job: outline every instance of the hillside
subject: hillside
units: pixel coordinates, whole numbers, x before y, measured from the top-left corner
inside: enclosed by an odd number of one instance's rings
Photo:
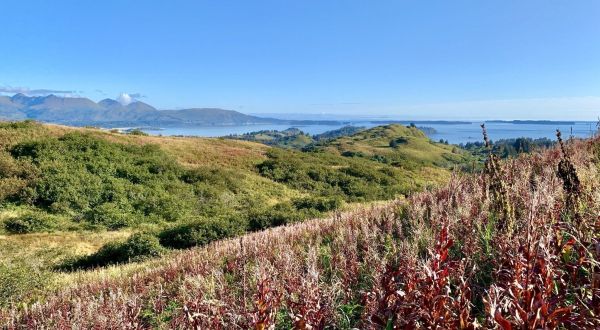
[[[352,157],[357,157],[370,159],[402,168],[411,168],[425,165],[448,166],[465,162],[468,158],[467,154],[454,146],[431,141],[421,130],[413,126],[405,126],[398,124],[382,125],[347,136],[343,136],[316,147],[317,150]]]
[[[2,310],[0,320],[9,327],[31,324],[49,327],[148,328],[326,328],[505,328],[597,328],[600,294],[597,280],[598,248],[597,216],[600,212],[599,186],[600,140],[573,141],[561,149],[555,149],[500,163],[495,160],[486,173],[453,176],[446,186],[381,205],[335,214],[330,217],[272,229],[170,255],[158,260],[83,276],[79,284],[48,296],[43,302],[24,309]]]
[[[344,156],[322,151],[297,151],[270,147],[263,144],[219,138],[198,138],[164,137],[124,134],[97,129],[42,124],[27,121],[0,124],[0,285],[0,306],[33,300],[40,293],[64,282],[69,283],[84,270],[119,263],[143,260],[171,254],[174,250],[207,244],[213,241],[267,228],[298,222],[352,207],[358,203],[371,203],[403,196],[444,183],[450,178],[450,171],[444,167],[416,162],[410,169],[398,167],[365,158]]]

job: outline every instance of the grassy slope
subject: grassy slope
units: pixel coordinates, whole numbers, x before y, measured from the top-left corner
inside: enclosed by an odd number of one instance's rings
[[[29,123],[18,123],[13,125],[5,124],[0,128],[0,153],[19,143],[30,141],[61,137],[68,133],[83,132],[107,141],[123,144],[140,145],[152,144],[157,146],[187,168],[219,167],[238,182],[238,195],[254,200],[260,200],[266,205],[272,205],[295,198],[308,195],[313,192],[296,189],[291,185],[276,182],[258,174],[255,169],[256,165],[268,159],[267,154],[271,147],[256,143],[223,139],[144,136],[119,134],[91,128],[77,128],[64,126]],[[106,243],[128,237],[133,231],[146,229],[155,230],[152,226],[114,231],[55,231],[51,233],[42,233],[15,235],[6,235],[3,231],[2,222],[6,219],[27,211],[29,207],[5,205],[0,211],[0,263],[12,263],[16,260],[21,260],[26,264],[26,268],[35,271],[56,264],[61,258],[92,253]],[[395,155],[404,148],[418,148],[423,145],[423,151],[438,155],[448,152],[448,147],[429,143],[427,138],[416,131],[393,125],[393,130],[385,129],[385,135],[376,140],[365,135],[354,137],[354,146],[363,145],[365,149],[376,148],[377,152]],[[355,164],[377,169],[391,166],[367,159],[356,159],[340,156],[338,148],[333,149],[343,139],[338,139],[327,149],[333,153],[319,153],[318,158],[309,152],[296,155],[294,151],[281,151],[288,157],[301,159],[308,164],[322,162],[324,166],[339,169]],[[436,167],[431,160],[418,159],[428,166],[414,170],[396,169],[395,176],[411,185],[422,187],[433,182],[446,182],[449,178],[449,171]],[[403,135],[407,132],[416,135],[409,144],[392,150],[385,146],[385,140]],[[68,282],[82,275],[79,273],[60,276],[63,282]],[[69,225],[71,220],[57,214],[58,219]],[[42,273],[39,276],[53,276],[56,274]],[[377,133],[377,128],[369,131]],[[222,196],[226,199],[231,196]]]
[[[433,142],[421,131],[413,127],[408,127],[397,124],[390,124],[392,125],[380,126],[357,133],[351,136],[341,137],[328,143],[324,149],[341,154],[345,152],[359,152],[369,156],[374,156],[379,155],[388,157],[393,161],[397,161],[401,163],[404,161],[417,162],[428,165],[432,164],[442,166],[460,162],[465,155],[464,152],[457,151],[455,147]],[[400,143],[395,148],[390,146],[390,141],[399,138],[403,138],[407,141]]]
[[[119,134],[91,128],[78,128],[58,125],[27,123],[18,123],[0,128],[0,151],[4,151],[19,143],[50,138],[56,138],[75,131],[82,132],[113,142],[138,145],[155,144],[177,159],[179,163],[189,168],[215,166],[229,169],[235,173],[243,190],[239,193],[263,199],[268,206],[280,201],[304,195],[285,186],[262,177],[252,170],[256,164],[266,159],[265,154],[269,147],[257,143],[219,139],[141,136]],[[128,236],[130,231],[94,232],[81,231],[77,233],[67,232],[40,233],[17,235],[5,235],[2,224],[5,219],[22,214],[27,208],[8,205],[0,209],[0,262],[11,262],[17,259],[34,261],[41,264],[49,264],[67,255],[76,254],[86,254],[95,251],[106,242]],[[59,244],[62,248],[56,248]]]
[[[208,328],[216,326],[267,327],[272,324],[289,328],[295,321],[316,327],[335,324],[339,328],[379,328],[390,322],[401,327],[428,327],[455,328],[460,325],[469,327],[476,321],[486,327],[497,327],[499,321],[526,328],[534,320],[543,319],[547,326],[594,328],[600,325],[590,313],[591,303],[589,265],[591,255],[585,253],[600,207],[599,183],[600,141],[595,142],[598,155],[592,155],[590,143],[581,143],[571,148],[573,160],[583,187],[578,223],[564,218],[564,190],[555,170],[561,154],[555,150],[505,163],[501,180],[507,183],[510,203],[517,206],[516,225],[509,233],[495,227],[493,211],[479,175],[454,177],[448,185],[435,191],[418,194],[407,200],[253,234],[237,239],[218,242],[208,247],[177,253],[167,258],[150,262],[132,278],[127,272],[107,281],[100,271],[86,278],[86,283],[68,290],[16,316],[4,313],[5,322],[17,324],[38,321],[48,326],[119,327],[134,323],[146,327],[193,327]],[[544,303],[550,314],[557,310],[562,317],[554,320],[532,307],[534,303],[515,298],[505,290],[522,290],[523,286],[539,293],[526,295],[536,298],[535,304]],[[576,238],[574,247],[554,247],[554,240],[565,235]],[[472,290],[474,304],[483,296],[493,309],[467,305],[470,295],[465,288]],[[585,271],[569,273],[578,260],[584,260]],[[519,318],[513,305],[518,305],[530,320]],[[523,275],[522,268],[532,264],[530,277]],[[530,257],[524,252],[527,246],[538,251]],[[560,314],[564,306],[569,306],[571,313]],[[571,280],[561,281],[562,276],[568,276]],[[55,312],[69,309],[69,314]]]
[[[449,178],[449,171],[444,169],[470,162],[470,156],[464,151],[452,146],[431,141],[423,132],[416,128],[397,124],[390,124],[361,131],[355,134],[338,138],[328,142],[318,148],[330,153],[341,155],[351,153],[363,158],[376,159],[399,168],[410,170],[414,173],[406,173],[419,181],[440,184],[447,182]],[[399,139],[404,140],[395,147],[390,146],[390,141]]]
[[[267,159],[266,155],[270,147],[257,143],[224,139],[144,136],[119,134],[91,128],[77,128],[58,125],[27,123],[3,124],[0,128],[0,152],[6,151],[18,143],[56,138],[75,131],[82,132],[107,141],[125,144],[140,145],[152,144],[157,145],[187,168],[208,167],[217,167],[231,171],[231,176],[235,176],[239,183],[239,194],[256,199],[264,200],[266,205],[271,205],[310,193],[296,190],[294,186],[275,182],[256,173],[255,166]],[[373,168],[381,168],[387,166],[374,161],[356,161],[346,157],[338,157],[340,152],[351,150],[356,151],[368,151],[372,154],[383,154],[406,159],[412,163],[416,162],[427,166],[420,166],[415,170],[408,171],[397,168],[395,175],[416,186],[421,186],[434,182],[443,183],[449,178],[449,172],[434,166],[433,162],[442,163],[442,158],[452,154],[447,146],[431,143],[420,131],[399,125],[390,125],[383,128],[376,128],[359,133],[351,137],[340,138],[328,144],[327,151],[332,151],[331,155],[321,153],[318,158],[312,157],[310,153],[297,155],[292,152],[285,152],[285,157],[300,158],[307,164],[321,162],[326,166],[338,169],[354,163]],[[389,139],[410,135],[409,143],[396,148],[387,147]],[[10,207],[0,211],[0,222],[12,215],[18,214],[23,210]]]

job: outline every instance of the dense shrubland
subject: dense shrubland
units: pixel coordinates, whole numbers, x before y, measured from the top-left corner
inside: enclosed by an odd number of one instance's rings
[[[302,191],[310,191],[320,196],[338,196],[349,201],[365,201],[387,199],[421,189],[426,184],[412,179],[406,171],[390,166],[373,166],[372,162],[360,158],[348,157],[341,157],[325,153],[288,151],[273,149],[267,155],[269,159],[257,166],[258,170],[263,176]]]
[[[600,308],[599,176],[600,166],[600,140],[572,141],[562,147],[505,161],[490,157],[483,173],[467,175],[455,174],[446,186],[376,207],[369,207],[346,213],[336,213],[328,218],[279,227],[175,254],[131,276],[92,280],[59,292],[25,309],[3,309],[0,318],[8,328],[25,326],[100,328],[290,328],[392,329],[399,328],[598,328]]]
[[[12,233],[23,233],[65,229],[64,223],[52,219],[61,218],[76,228],[105,228],[111,230],[147,223],[167,224],[186,220],[193,217],[246,217],[251,212],[263,211],[269,206],[259,200],[253,200],[257,195],[248,195],[244,174],[224,168],[206,166],[189,169],[181,166],[156,145],[130,145],[111,142],[85,133],[73,132],[57,138],[49,138],[18,143],[2,153],[0,173],[3,183],[18,182],[22,184],[5,193],[2,202],[28,206],[32,210],[19,217],[4,221],[5,230]]]
[[[56,137],[48,136],[42,139],[22,139],[0,150],[0,183],[11,188],[3,190],[1,203],[26,206],[31,210],[19,218],[4,223],[5,231],[18,233],[64,229],[64,223],[70,223],[70,227],[87,229],[104,228],[111,230],[151,223],[162,225],[186,220],[194,217],[217,218],[248,218],[249,214],[267,214],[285,209],[291,212],[290,219],[298,219],[317,215],[341,206],[340,201],[354,202],[387,199],[421,189],[426,186],[426,181],[417,170],[422,166],[408,160],[399,168],[360,157],[345,157],[321,151],[305,152],[271,149],[267,154],[267,159],[257,165],[256,172],[269,180],[282,183],[299,192],[296,197],[265,202],[265,198],[276,193],[248,187],[247,176],[254,174],[208,164],[191,168],[184,167],[156,144],[141,145],[116,143],[89,133],[75,131]],[[17,132],[44,128],[34,123],[4,124],[3,128]],[[313,208],[310,203],[292,200],[304,195],[320,198],[320,204]],[[53,224],[43,213],[57,216],[64,221]],[[323,207],[328,203],[333,203],[333,207]],[[403,166],[415,171],[408,171]]]

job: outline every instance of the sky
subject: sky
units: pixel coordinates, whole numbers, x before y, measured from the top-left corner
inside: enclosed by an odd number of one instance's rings
[[[0,74],[0,93],[9,94],[21,91],[31,95],[55,94],[67,96],[79,95],[95,100],[118,97],[144,101],[161,109],[217,107],[249,113],[297,113],[360,116],[385,116],[416,119],[548,119],[595,120],[600,116],[600,1],[508,0],[398,1],[336,0],[208,1],[17,1],[1,3]]]

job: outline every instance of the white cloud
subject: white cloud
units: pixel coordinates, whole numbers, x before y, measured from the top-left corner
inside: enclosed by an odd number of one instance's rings
[[[129,104],[138,100],[138,99],[146,97],[147,96],[140,94],[142,93],[121,93],[116,99],[118,102],[125,106]]]
[[[118,102],[125,106],[129,104],[133,101],[133,99],[129,94],[125,93],[121,93],[116,99]]]

